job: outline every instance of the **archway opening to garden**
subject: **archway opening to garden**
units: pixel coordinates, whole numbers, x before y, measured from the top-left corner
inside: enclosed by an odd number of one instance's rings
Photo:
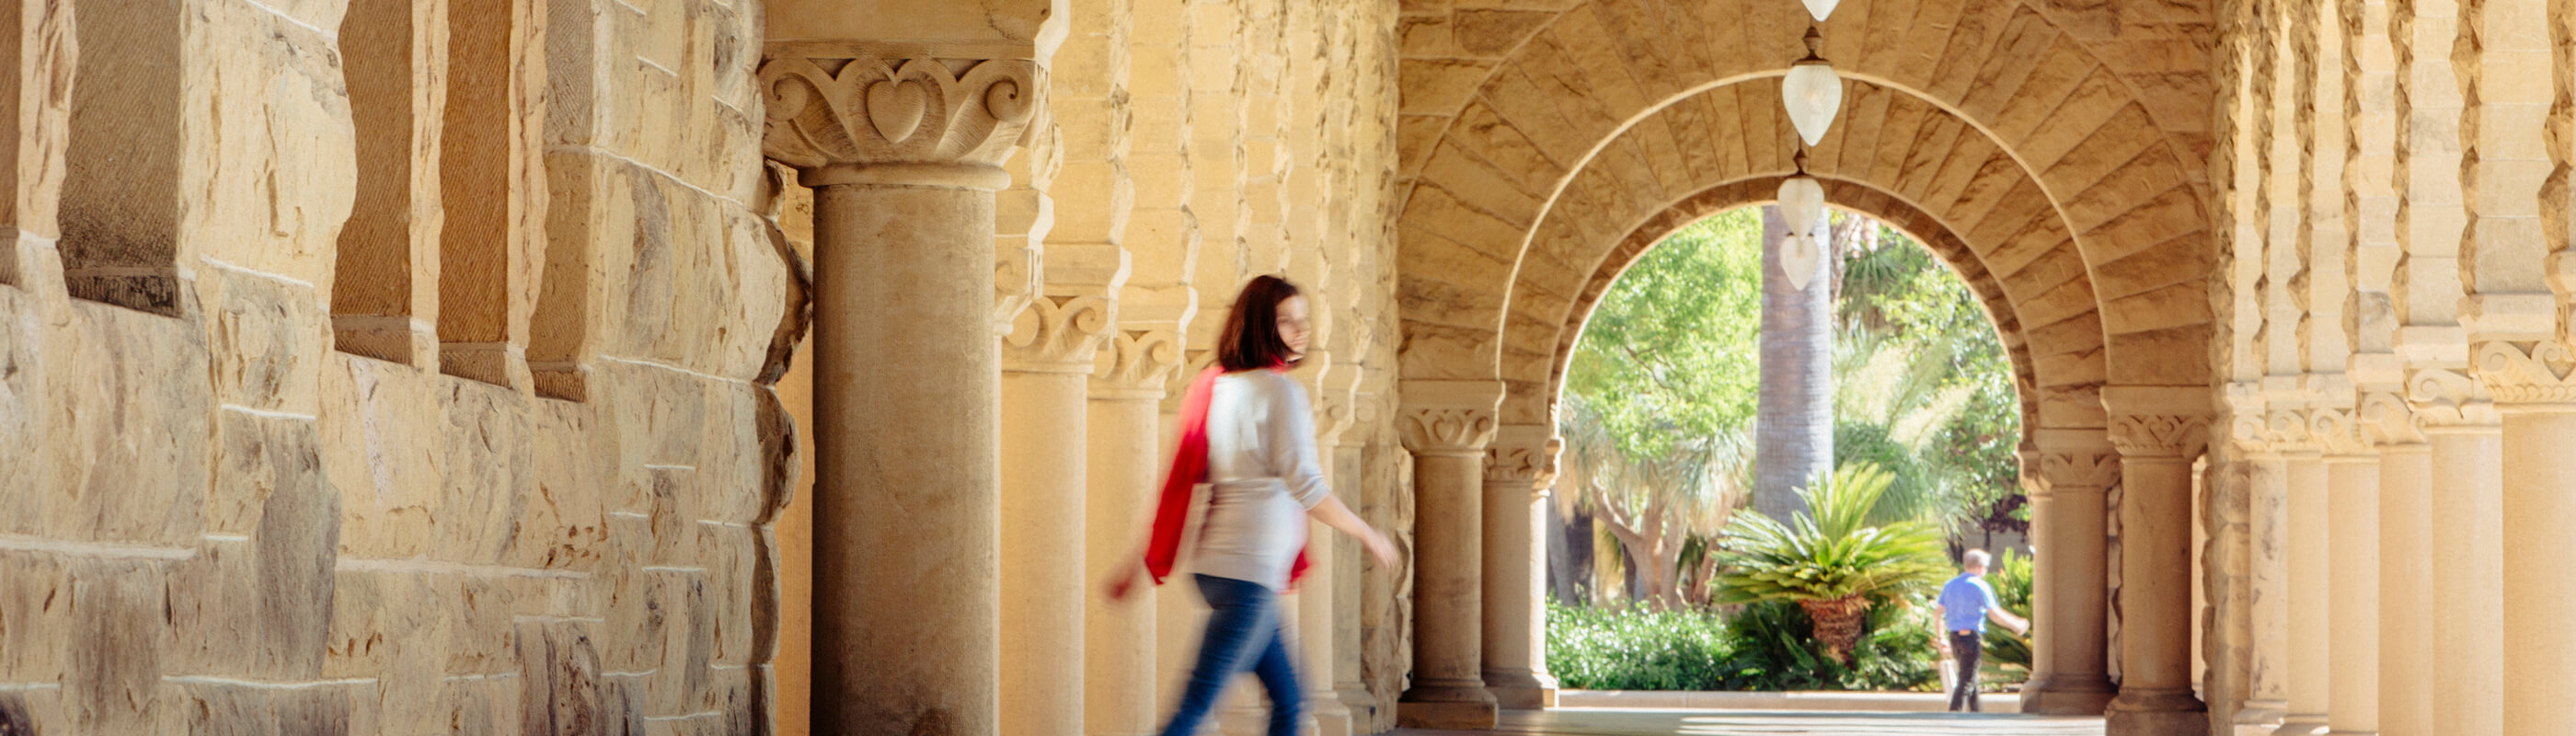
[[[2014,615],[2031,615],[2029,512],[2017,457],[2025,411],[2010,349],[1971,283],[1913,235],[1876,217],[1838,208],[1813,249],[1800,251],[1776,207],[1748,203],[1654,233],[1652,246],[1602,270],[1609,283],[1590,300],[1558,371],[1557,432],[1563,446],[1540,537],[1547,548],[1547,669],[1569,690],[1926,690],[1942,684],[1930,598],[1966,548],[1992,549],[1998,561],[1988,578]],[[1984,681],[1992,689],[2015,689],[2031,672],[2030,640],[1997,627],[1989,635]]]

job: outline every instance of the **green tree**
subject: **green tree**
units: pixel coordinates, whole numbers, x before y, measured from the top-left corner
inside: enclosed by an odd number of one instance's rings
[[[1965,402],[1930,438],[1916,458],[1921,471],[1950,485],[1968,521],[1989,531],[2026,531],[2028,515],[2019,489],[2016,447],[2021,437],[2022,406],[2013,379],[2013,371],[1991,317],[1964,281],[1927,250],[1881,224],[1877,236],[1858,239],[1844,267],[1838,312],[1845,334],[1867,333],[1866,341],[1901,340],[1909,351],[1937,352],[1939,357],[1917,367],[1934,392],[1965,391]],[[1838,428],[1838,439],[1854,442],[1855,431],[1847,425]],[[1844,400],[1859,391],[1842,391]]]
[[[1759,375],[1755,362],[1745,359],[1755,348],[1758,325],[1752,318],[1761,305],[1758,211],[1740,208],[1685,227],[1646,253],[1609,288],[1586,323],[1569,368],[1566,391],[1591,406],[1618,449],[1636,458],[1664,456],[1674,443],[1719,436],[1742,427],[1751,416]]]

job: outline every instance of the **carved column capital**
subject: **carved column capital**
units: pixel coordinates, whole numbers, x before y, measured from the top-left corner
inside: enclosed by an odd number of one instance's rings
[[[1033,300],[1013,322],[1011,331],[1002,340],[1004,371],[1030,373],[1093,373],[1097,349],[1109,341],[1116,325],[1115,301],[1102,297],[1060,297],[1042,296]]]
[[[2482,381],[2470,373],[2449,367],[2430,367],[2416,369],[2407,377],[2405,398],[2428,431],[2437,432],[2500,426],[2501,418]]]
[[[1026,126],[1040,113],[1041,71],[1032,49],[883,44],[852,42],[773,42],[756,74],[765,98],[764,155],[797,168],[806,186],[861,183],[937,184],[998,190],[1010,184],[999,164],[1008,158]]]
[[[2405,398],[2393,392],[2382,391],[2365,394],[2356,413],[2367,442],[2384,450],[2422,446],[2427,442],[2422,419]]]
[[[1485,481],[1489,484],[1525,484],[1535,495],[1552,485],[1557,471],[1557,460],[1562,444],[1547,425],[1506,425],[1499,430],[1496,438],[1486,451],[1484,467]]]
[[[2265,412],[2262,416],[2262,445],[2271,452],[2286,454],[2301,454],[2318,452],[2322,448],[2314,434],[2314,426],[2307,411],[2295,409],[2278,409]]]
[[[1401,384],[1402,406],[1395,420],[1405,448],[1420,456],[1460,456],[1481,458],[1499,429],[1498,413],[1504,386],[1498,381],[1408,381]]]
[[[2576,352],[2554,339],[2535,342],[2486,341],[2473,346],[2472,361],[2478,376],[2498,404],[2576,404],[2576,374]]]
[[[1106,343],[1110,359],[1090,379],[1092,398],[1149,400],[1158,401],[1164,397],[1170,377],[1180,365],[1183,353],[1179,335],[1174,330],[1119,330],[1110,335]]]
[[[2320,407],[2306,411],[2311,435],[2322,453],[2329,458],[2367,458],[2372,456],[2374,448],[2364,437],[2362,428],[2353,412],[2338,408]]]
[[[2095,448],[2058,448],[2042,450],[2038,453],[2039,475],[2049,485],[2052,492],[2059,489],[2086,488],[2099,490],[2117,483],[2119,479],[2119,455],[2111,448],[2106,446]]]
[[[2123,458],[2177,458],[2196,453],[2205,445],[2209,421],[2207,415],[2191,414],[2122,413],[2112,415],[2108,433],[2110,440]]]

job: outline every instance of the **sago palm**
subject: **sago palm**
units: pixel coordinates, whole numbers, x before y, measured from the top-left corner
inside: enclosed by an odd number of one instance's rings
[[[1816,636],[1831,655],[1847,661],[1871,606],[1880,600],[1913,593],[1941,582],[1946,576],[1942,530],[1920,519],[1873,524],[1870,518],[1894,479],[1889,472],[1867,464],[1841,467],[1830,479],[1802,490],[1810,509],[1786,524],[1759,514],[1738,514],[1723,536],[1722,562],[1728,570],[1717,578],[1719,600],[1730,603],[1784,600],[1800,604],[1814,622]]]

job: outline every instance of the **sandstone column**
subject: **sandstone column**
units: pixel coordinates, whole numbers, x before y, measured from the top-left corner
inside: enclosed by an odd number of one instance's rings
[[[2413,411],[2400,396],[2383,392],[2366,395],[2359,416],[2380,454],[2380,607],[2378,696],[2381,733],[2407,735],[2435,733],[2433,724],[2435,673],[2439,655],[2430,634],[2445,624],[2433,616],[2435,571],[2431,452]]]
[[[2046,617],[2034,623],[2036,657],[2045,656],[2047,681],[2024,699],[2023,712],[2059,715],[2100,715],[2116,693],[2106,673],[2107,564],[2105,491],[2120,478],[2120,461],[2100,429],[2042,429],[2035,431],[2037,484],[2042,492],[2033,495],[2035,528],[2039,531],[2035,569],[2045,591],[2035,601],[2034,615]]]
[[[766,95],[765,155],[799,169],[801,184],[815,188],[816,515],[813,721],[818,731],[843,734],[997,734],[998,603],[998,347],[993,335],[995,190],[1009,183],[1000,167],[1037,105],[1035,51],[1026,43],[961,44],[942,49],[960,58],[908,59],[855,42],[773,43],[758,75]]]
[[[2281,724],[2289,708],[2290,643],[2291,629],[2289,566],[2290,539],[2288,466],[2268,432],[2260,389],[2250,382],[2231,386],[2230,402],[2237,415],[2230,423],[2230,442],[2224,459],[2214,458],[2215,482],[2232,486],[2212,495],[2236,506],[2208,514],[2214,519],[2237,517],[2242,531],[2227,531],[2236,537],[2211,546],[2234,560],[2212,559],[2208,564],[2227,565],[2235,580],[2223,595],[2242,608],[2242,628],[2235,632],[2236,666],[2242,666],[2241,701],[2231,720],[2237,734],[2269,734]]]
[[[1364,682],[1361,614],[1365,584],[1363,566],[1366,554],[1355,541],[1335,534],[1334,588],[1336,615],[1333,626],[1334,652],[1330,680],[1345,711],[1351,714],[1354,732],[1371,732],[1379,703]],[[1365,451],[1370,438],[1361,428],[1380,420],[1380,413],[1356,392],[1365,374],[1355,373],[1349,376],[1350,385],[1335,388],[1336,384],[1328,381],[1328,407],[1337,393],[1356,426],[1341,433],[1331,451],[1335,489],[1356,512],[1368,497]]]
[[[2209,733],[2206,708],[2192,690],[2192,537],[2193,527],[2192,464],[2205,443],[2210,401],[2205,387],[2114,387],[2104,388],[2103,400],[2111,415],[2110,439],[2119,452],[2123,492],[2120,512],[2123,580],[2120,591],[2122,674],[2120,693],[2108,707],[2108,736],[2183,736]]]
[[[1337,692],[1334,668],[1338,641],[1335,634],[1341,573],[1342,534],[1320,524],[1309,524],[1309,567],[1297,590],[1296,643],[1299,649],[1298,674],[1306,691],[1306,711],[1314,720],[1317,736],[1352,736],[1353,714]],[[1347,504],[1356,499],[1356,488],[1344,489],[1335,449],[1354,421],[1347,395],[1355,382],[1343,378],[1358,374],[1358,366],[1333,361],[1329,354],[1316,350],[1307,357],[1309,365],[1324,364],[1313,385],[1317,446],[1334,494]]]
[[[2502,417],[2502,607],[2502,735],[2508,736],[2576,733],[2576,707],[2570,707],[2569,696],[2576,688],[2576,629],[2568,626],[2568,612],[2576,607],[2576,543],[2576,473],[2569,472],[2570,457],[2576,457],[2576,383],[2566,379],[2576,353],[2552,339],[2532,343],[2492,341],[2478,343],[2473,357]]]
[[[1005,654],[999,674],[1002,730],[1014,736],[1079,736],[1083,726],[1085,610],[1090,569],[1084,564],[1089,541],[1085,526],[1087,408],[1087,379],[1097,347],[1114,324],[1114,302],[1098,297],[1065,298],[1042,295],[1025,308],[1004,340],[1001,391],[1001,544],[1001,648]]]
[[[2379,460],[2362,441],[2347,411],[2321,408],[2312,414],[2313,431],[2325,453],[2324,463],[2328,477],[2327,510],[2330,554],[2327,634],[2331,640],[2328,655],[2328,724],[2333,735],[2372,736],[2378,733],[2380,522],[2379,505]]]
[[[1417,508],[1413,565],[1415,569],[1415,666],[1413,683],[1399,701],[1399,722],[1408,728],[1489,729],[1496,723],[1497,702],[1482,682],[1482,467],[1485,450],[1497,431],[1497,415],[1504,388],[1499,381],[1406,381],[1401,386],[1404,407],[1397,419],[1405,446],[1416,457],[1414,479]]]
[[[2494,734],[2503,732],[2504,555],[2501,541],[2504,485],[2502,420],[2482,385],[2468,375],[2444,367],[2414,370],[2408,381],[2408,400],[2425,423],[2431,451],[2432,498],[2431,526],[2440,532],[2432,538],[2432,615],[2439,624],[2424,632],[2438,653],[2432,665],[2433,734]]]
[[[2287,712],[2276,734],[2307,736],[2325,731],[2330,698],[2329,633],[2331,549],[2328,509],[2329,476],[2320,454],[2307,440],[2305,419],[2295,412],[2275,413],[2275,430],[2282,429],[2284,418],[2298,427],[2295,433],[2276,434],[2275,444],[2284,448],[2287,485],[2288,595],[2289,629],[2288,645]]]
[[[1502,709],[1541,709],[1555,706],[1557,685],[1544,663],[1544,583],[1546,550],[1540,526],[1545,519],[1538,490],[1552,483],[1556,450],[1553,428],[1543,425],[1511,425],[1502,427],[1485,457],[1483,532],[1483,683]]]
[[[1181,358],[1181,347],[1173,331],[1124,329],[1112,337],[1107,370],[1093,374],[1088,384],[1085,571],[1081,580],[1085,594],[1083,704],[1084,732],[1093,736],[1150,736],[1158,728],[1156,612],[1157,587],[1142,584],[1128,601],[1112,603],[1092,589],[1132,556],[1148,522],[1161,475],[1158,407],[1166,384]]]

